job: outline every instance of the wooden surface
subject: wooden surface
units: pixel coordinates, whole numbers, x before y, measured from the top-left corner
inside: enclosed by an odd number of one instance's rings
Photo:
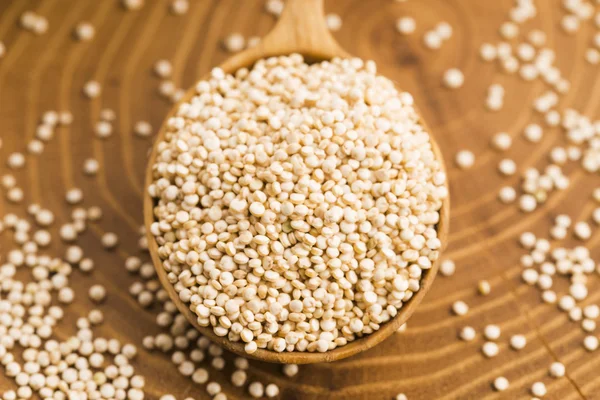
[[[376,60],[381,72],[412,93],[449,161],[458,149],[469,148],[477,154],[477,163],[470,171],[449,170],[453,206],[450,241],[446,255],[457,262],[457,273],[451,278],[439,277],[403,333],[398,334],[364,354],[340,362],[302,367],[294,379],[285,378],[277,365],[252,362],[250,377],[280,385],[284,399],[390,399],[402,391],[411,399],[441,399],[528,398],[532,382],[545,381],[550,399],[600,399],[600,353],[587,353],[582,347],[583,332],[555,307],[541,303],[538,290],[521,284],[517,237],[524,229],[546,235],[551,215],[566,212],[577,218],[591,213],[590,193],[600,180],[573,167],[569,172],[572,182],[570,190],[552,194],[544,207],[524,217],[515,206],[501,206],[495,198],[501,185],[518,183],[518,178],[500,178],[495,167],[501,156],[487,146],[492,134],[505,129],[515,138],[533,117],[530,101],[545,88],[542,83],[527,83],[499,73],[494,65],[481,63],[475,53],[482,41],[497,41],[497,29],[514,1],[446,0],[416,0],[401,4],[388,0],[329,0],[325,7],[342,15],[344,27],[334,35],[343,47],[358,56]],[[146,6],[138,12],[126,12],[113,0],[91,1],[61,0],[1,0],[0,5],[0,38],[7,46],[7,54],[0,61],[0,136],[5,143],[0,152],[2,160],[12,151],[23,151],[43,110],[71,110],[76,118],[70,129],[61,129],[41,157],[28,157],[27,169],[15,173],[28,202],[37,202],[54,211],[59,221],[66,221],[71,211],[64,201],[66,188],[82,187],[86,205],[101,205],[105,217],[85,233],[80,245],[97,263],[92,278],[77,273],[73,282],[79,298],[69,309],[67,320],[59,326],[59,335],[71,334],[76,317],[93,308],[85,293],[95,280],[107,286],[110,295],[103,309],[108,319],[99,332],[139,344],[143,336],[160,332],[153,322],[157,311],[143,311],[126,292],[133,279],[122,269],[123,259],[129,254],[145,255],[137,250],[138,229],[141,224],[144,168],[151,142],[132,135],[133,123],[144,118],[157,128],[171,105],[157,95],[158,80],[150,71],[156,59],[165,58],[173,61],[175,82],[184,88],[228,57],[218,43],[229,32],[264,36],[276,21],[262,10],[263,0],[193,0],[187,16],[171,16],[166,0],[146,0]],[[563,102],[595,117],[600,98],[597,69],[582,60],[594,31],[588,24],[574,37],[561,34],[557,25],[562,14],[557,0],[538,1],[538,17],[526,26],[543,28],[549,35],[549,44],[559,52],[558,65],[573,85]],[[147,378],[147,398],[154,399],[165,393],[207,399],[204,388],[181,376],[164,355],[142,351],[135,365]],[[490,322],[502,326],[501,353],[492,360],[484,359],[480,352],[481,338],[467,344],[456,339],[457,331],[467,323],[479,330]],[[536,146],[517,138],[509,154],[522,167],[545,164],[547,149],[563,140],[557,130],[548,130],[543,142]],[[454,36],[438,52],[424,49],[421,34],[443,19],[454,25]],[[107,142],[93,138],[92,128],[102,106],[117,110],[116,133]],[[40,38],[18,27],[17,19],[24,10],[33,10],[49,18],[49,32]],[[482,106],[488,84],[502,82],[507,92],[503,111],[487,113]],[[441,87],[441,74],[451,66],[461,67],[467,78],[464,88],[453,92]],[[406,13],[417,18],[418,34],[403,39],[394,31],[394,19]],[[96,26],[97,36],[91,43],[76,42],[71,35],[74,25],[86,19]],[[224,372],[210,372],[232,399],[246,398],[245,392],[230,385],[231,361]],[[91,78],[103,83],[103,97],[92,101],[82,97],[81,86]],[[116,252],[104,252],[98,239],[104,231],[118,232],[122,241]],[[95,156],[102,166],[96,179],[82,175],[82,160]],[[566,364],[568,377],[556,380],[547,377],[547,366],[557,359]],[[528,336],[527,348],[517,352],[508,348],[507,339],[518,332]],[[509,390],[501,394],[492,391],[490,381],[502,374],[512,382]],[[472,307],[465,317],[451,316],[450,305],[460,298]],[[486,278],[493,286],[487,298],[476,294],[475,283]],[[0,214],[12,211],[24,214],[23,206],[11,205],[0,195]],[[589,303],[600,300],[598,279],[592,279]],[[0,391],[12,387],[11,381],[0,375]],[[588,242],[598,257],[598,233]],[[1,235],[0,245],[7,244],[7,235]],[[56,239],[52,250],[62,251]],[[2,161],[0,175],[8,171]]]
[[[355,340],[346,345],[324,353],[316,352],[278,352],[266,349],[259,349],[250,355],[245,352],[243,341],[233,342],[226,337],[217,336],[211,327],[200,326],[197,321],[198,317],[190,308],[189,303],[184,303],[169,280],[158,252],[159,246],[150,232],[151,226],[155,221],[154,208],[157,202],[146,192],[144,196],[144,223],[147,231],[149,251],[160,280],[178,309],[195,328],[212,341],[237,354],[258,360],[286,364],[309,364],[336,361],[358,354],[375,346],[396,333],[399,328],[411,316],[431,287],[436,276],[441,259],[437,260],[421,277],[420,290],[401,308],[393,319],[371,334]],[[261,41],[257,46],[245,50],[225,60],[220,66],[225,73],[232,74],[242,68],[249,68],[258,60],[270,57],[299,53],[308,59],[327,60],[337,57],[347,57],[348,53],[338,46],[325,24],[323,0],[287,0],[285,9],[279,18],[276,25]],[[157,155],[157,144],[163,142],[168,129],[164,123],[154,138],[154,145],[148,159],[145,182],[146,188],[154,182],[154,166]],[[446,196],[440,211],[440,221],[437,226],[438,236],[441,243],[447,243],[450,199]],[[188,103],[197,93],[193,84],[180,101],[172,108],[165,121],[175,115],[181,104]],[[433,141],[433,150],[436,157],[443,162],[440,147]],[[426,126],[422,120],[421,125]]]

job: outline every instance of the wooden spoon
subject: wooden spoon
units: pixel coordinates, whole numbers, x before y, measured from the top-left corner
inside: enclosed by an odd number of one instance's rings
[[[279,353],[271,350],[259,349],[251,355],[244,351],[244,342],[232,342],[226,337],[219,337],[213,331],[212,327],[203,327],[198,324],[196,314],[190,310],[189,305],[181,301],[173,286],[169,281],[158,253],[158,246],[150,231],[150,225],[155,221],[153,211],[154,201],[146,191],[144,198],[144,215],[150,253],[160,281],[179,310],[194,327],[210,340],[239,355],[263,361],[290,364],[303,364],[336,361],[357,354],[374,346],[390,336],[410,317],[431,286],[438,269],[438,261],[422,276],[420,289],[399,311],[395,318],[381,326],[379,330],[333,350],[324,353],[294,352],[285,352]],[[257,60],[273,56],[288,55],[292,53],[301,53],[307,60],[316,61],[328,60],[337,57],[349,57],[348,53],[341,49],[329,32],[324,20],[323,0],[287,0],[285,9],[273,30],[255,47],[242,52],[226,60],[220,67],[227,73],[233,73],[242,67],[251,67]],[[440,211],[440,221],[437,226],[438,236],[443,245],[447,240],[449,213],[449,200],[447,197]],[[157,155],[157,143],[163,141],[166,129],[164,124],[156,137],[155,145],[150,156],[146,173],[146,188],[153,182],[152,168]],[[180,104],[189,100],[196,94],[192,87],[172,110],[166,119],[174,115]],[[431,138],[434,152],[439,160],[443,163],[442,155],[435,141]],[[427,128],[421,119],[421,124]]]

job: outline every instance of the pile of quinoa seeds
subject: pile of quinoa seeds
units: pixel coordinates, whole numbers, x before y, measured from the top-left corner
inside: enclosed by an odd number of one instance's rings
[[[376,74],[376,64],[355,58],[307,65],[299,54],[258,61],[252,69],[241,69],[231,76],[215,68],[208,80],[197,82],[195,96],[179,106],[176,115],[167,121],[167,133],[158,146],[153,168],[153,182],[147,189],[156,202],[151,230],[159,246],[158,252],[169,279],[181,298],[197,316],[200,326],[211,326],[217,335],[245,343],[245,351],[252,354],[255,350],[326,352],[378,330],[419,290],[421,277],[437,259],[441,244],[436,231],[442,200],[448,195],[445,174],[433,151],[430,137],[421,124],[410,94],[398,92],[391,81]]]

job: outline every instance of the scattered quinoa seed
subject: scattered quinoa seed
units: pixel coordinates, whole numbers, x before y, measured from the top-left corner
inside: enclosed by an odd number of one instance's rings
[[[224,46],[227,51],[231,53],[235,53],[239,52],[245,48],[245,39],[240,33],[234,33],[227,36],[224,40]]]
[[[299,368],[297,364],[296,364],[287,364],[283,366],[283,373],[288,377],[293,377],[298,374]]]
[[[172,73],[172,67],[171,63],[167,60],[161,59],[154,64],[154,71],[158,77],[165,79],[171,77]]]
[[[496,340],[500,337],[501,333],[501,332],[500,328],[496,325],[490,324],[492,325],[487,325],[484,329],[484,335],[486,339],[491,340]]]
[[[102,245],[107,249],[111,249],[115,247],[118,243],[118,236],[114,233],[110,232],[104,233],[101,239]]]
[[[482,351],[484,355],[488,358],[490,358],[494,357],[498,354],[499,350],[497,344],[493,342],[485,342],[482,347]]]
[[[566,371],[564,364],[563,364],[559,362],[554,362],[550,365],[549,370],[549,375],[555,378],[559,378],[564,376]]]
[[[469,326],[465,326],[460,330],[459,337],[464,341],[471,341],[476,337],[476,333],[475,329]]]
[[[403,35],[409,35],[415,32],[416,28],[416,23],[414,18],[410,17],[401,17],[403,18],[399,18],[396,22],[396,30]]]
[[[106,296],[106,289],[101,285],[97,284],[92,286],[91,286],[89,290],[89,295],[90,299],[96,303],[100,303],[103,302]]]
[[[519,334],[511,336],[510,340],[510,344],[512,348],[516,350],[520,350],[524,348],[526,346],[527,342],[526,338],[524,335]]]
[[[599,341],[597,337],[595,336],[589,335],[584,338],[583,345],[586,350],[590,352],[591,352],[595,351],[598,347],[599,345]]]
[[[531,393],[535,396],[539,397],[543,397],[546,395],[547,391],[545,384],[541,382],[535,382],[531,387]]]
[[[83,87],[83,91],[86,96],[91,99],[97,98],[101,93],[101,87],[99,83],[95,81],[87,81]]]
[[[81,22],[75,27],[75,31],[74,33],[77,39],[81,41],[88,41],[92,40],[95,35],[95,29],[93,25],[92,25],[88,22]]]
[[[468,169],[472,167],[475,161],[475,157],[473,153],[471,151],[467,150],[462,150],[457,153],[456,152],[455,161],[457,166],[462,169]]]
[[[333,13],[330,13],[325,16],[325,22],[328,29],[333,32],[336,32],[340,30],[342,26],[342,21],[341,17],[337,14]]]
[[[445,71],[443,78],[444,85],[448,88],[453,89],[459,88],[463,85],[464,81],[464,75],[458,68],[452,68]]]
[[[455,264],[452,260],[448,259],[446,259],[441,262],[439,272],[444,276],[450,276],[454,275],[456,268]]]
[[[506,378],[501,376],[501,377],[496,378],[493,383],[493,386],[495,390],[501,392],[506,390],[509,386],[509,382]]]
[[[152,126],[146,121],[139,121],[135,124],[134,129],[134,131],[137,136],[144,137],[149,137],[152,133]]]
[[[452,310],[454,314],[459,316],[463,316],[467,314],[469,309],[468,305],[462,301],[455,301],[452,306]]]
[[[479,281],[477,286],[478,288],[478,292],[483,296],[487,296],[491,291],[491,286],[489,282],[485,280],[480,280],[482,281]]]
[[[501,188],[498,194],[498,197],[502,203],[506,204],[510,204],[516,200],[516,192],[514,188],[507,186]]]

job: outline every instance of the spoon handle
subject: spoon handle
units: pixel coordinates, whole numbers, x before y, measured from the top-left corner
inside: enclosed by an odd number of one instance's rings
[[[327,28],[324,15],[324,0],[286,0],[285,8],[273,30],[263,39],[264,48],[275,54],[288,54],[294,52],[300,53],[313,61],[328,59],[338,56],[343,56],[347,55],[340,47]]]

